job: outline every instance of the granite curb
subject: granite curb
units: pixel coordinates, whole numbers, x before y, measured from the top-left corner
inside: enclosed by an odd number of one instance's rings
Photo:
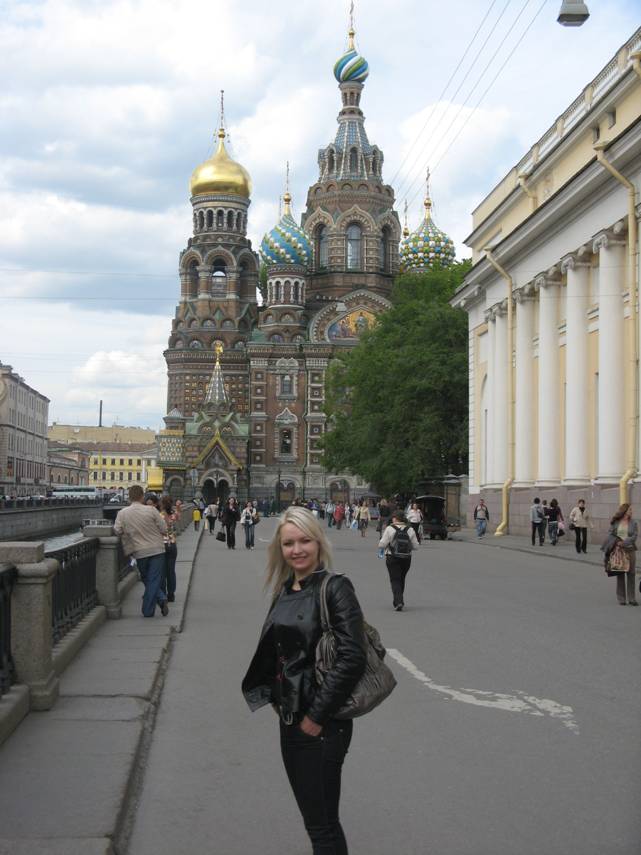
[[[463,529],[450,535],[449,541],[473,543],[481,547],[492,547],[520,552],[532,555],[537,554],[560,560],[603,567],[602,554],[597,546],[591,545],[590,550],[587,554],[580,555],[576,553],[572,542],[559,542],[556,547],[546,542],[541,546],[531,546],[525,537],[520,537],[513,535],[508,535],[497,537],[492,533],[488,533],[482,538],[477,537],[475,530],[469,529]]]

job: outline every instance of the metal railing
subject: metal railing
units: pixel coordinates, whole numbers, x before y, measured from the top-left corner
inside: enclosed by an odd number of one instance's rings
[[[11,598],[13,585],[17,575],[16,569],[9,565],[0,564],[0,700],[15,681],[15,668],[11,652]]]
[[[63,496],[40,498],[32,497],[0,498],[0,511],[30,510],[39,508],[72,506],[93,505],[102,507],[105,503],[101,497],[61,497]]]
[[[52,592],[52,629],[53,645],[57,643],[70,631],[96,606],[98,601],[96,587],[96,557],[99,546],[98,538],[91,538],[80,541],[62,549],[45,553],[47,557],[56,559],[61,566],[53,579]]]

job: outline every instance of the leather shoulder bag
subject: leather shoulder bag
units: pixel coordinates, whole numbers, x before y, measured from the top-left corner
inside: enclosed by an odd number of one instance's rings
[[[344,705],[334,717],[338,719],[350,719],[365,715],[379,705],[391,694],[397,683],[391,670],[384,661],[386,651],[381,641],[378,631],[365,620],[364,625],[367,644],[367,662],[365,672]],[[319,686],[324,680],[326,675],[334,666],[336,659],[336,639],[331,625],[327,600],[327,587],[331,578],[339,574],[328,572],[322,582],[320,592],[320,608],[322,635],[316,649],[315,673]]]

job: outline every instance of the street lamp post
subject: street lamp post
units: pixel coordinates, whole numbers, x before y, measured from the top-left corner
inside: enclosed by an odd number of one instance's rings
[[[277,474],[276,496],[277,508],[277,512],[280,513],[281,509],[281,470],[279,466]]]

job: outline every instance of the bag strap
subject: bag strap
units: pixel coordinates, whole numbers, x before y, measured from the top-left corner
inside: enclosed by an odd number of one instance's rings
[[[344,575],[328,570],[322,581],[319,595],[320,603],[320,608],[321,628],[323,633],[329,632],[332,628],[330,621],[327,599],[327,589],[329,582],[332,577]]]

